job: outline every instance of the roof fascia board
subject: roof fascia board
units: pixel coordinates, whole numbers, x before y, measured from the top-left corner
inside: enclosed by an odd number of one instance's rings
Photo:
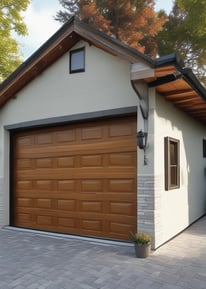
[[[155,76],[155,72],[154,68],[150,66],[144,62],[138,61],[140,62],[134,63],[131,66],[131,80],[138,80],[153,77]]]
[[[159,58],[154,61],[154,67],[157,68],[159,67],[172,65],[181,73],[183,78],[202,98],[206,103],[206,90],[202,85],[198,79],[196,77],[190,68],[184,68],[184,63],[178,58],[176,54],[169,54],[171,55],[164,56]]]
[[[69,34],[71,29],[71,32],[73,27],[72,25],[74,20],[73,17],[64,25],[52,36],[38,49],[26,60],[6,79],[2,82],[0,86],[0,90],[13,78],[17,75],[23,70],[27,68],[27,67],[35,62],[42,54],[44,55],[46,51],[50,48],[51,50],[51,44],[53,47],[55,42],[56,43],[61,35],[68,34],[68,28],[69,30]]]
[[[57,59],[56,54],[60,56],[66,52],[69,48],[65,50],[64,46],[60,44],[65,41],[66,37],[70,37],[70,33],[71,34],[74,28],[70,27],[69,31],[65,32],[65,35],[62,35],[55,39],[50,43],[50,39],[41,47],[27,60],[19,66],[19,68],[10,75],[0,86],[0,108],[9,98],[15,97],[16,93],[24,87],[28,83],[42,72]],[[72,35],[72,40],[70,41],[74,44],[70,46],[72,46],[79,40],[77,35]],[[45,60],[45,56],[49,56],[47,60]]]
[[[148,64],[153,67],[153,62],[150,58],[134,49],[131,47],[121,42],[117,39],[109,36],[102,32],[95,29],[89,25],[76,20],[74,24],[74,31],[84,39],[94,45],[112,54],[127,60],[132,63],[136,63],[139,60]]]
[[[95,45],[100,48],[105,50],[110,53],[119,57],[121,57],[127,60],[131,63],[139,60],[151,65],[154,63],[147,57],[126,45],[123,44],[117,40],[108,36],[101,32],[93,28],[89,25],[76,20],[73,16],[67,23],[66,23],[52,36],[35,52],[23,63],[3,82],[0,85],[0,107],[2,103],[1,97],[5,92],[10,87],[24,75],[33,69],[33,73],[31,73],[31,78],[28,77],[27,83],[33,78],[44,70],[47,66],[47,64],[43,64],[44,60],[44,57],[50,53],[52,54],[55,49],[61,49],[61,43],[70,37],[80,37],[90,43]],[[21,87],[17,85],[18,89],[17,90],[21,89]],[[15,88],[12,93],[16,93]]]
[[[196,77],[192,71],[192,69],[188,68],[184,68],[184,69],[180,67],[178,68],[177,66],[177,69],[181,72],[183,77],[188,84],[200,95],[205,102],[206,102],[206,90],[200,82]]]
[[[156,68],[166,66],[177,64],[181,67],[185,66],[184,65],[183,61],[174,53],[172,54],[168,54],[170,55],[163,56],[154,60],[154,67]]]

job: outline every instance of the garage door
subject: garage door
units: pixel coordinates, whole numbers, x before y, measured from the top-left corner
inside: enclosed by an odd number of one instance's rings
[[[116,239],[129,239],[129,231],[136,231],[136,204],[137,195],[136,182],[136,116],[128,117],[74,124],[28,131],[16,132],[13,139],[13,160],[14,164],[13,183],[13,222],[14,226],[58,232]]]

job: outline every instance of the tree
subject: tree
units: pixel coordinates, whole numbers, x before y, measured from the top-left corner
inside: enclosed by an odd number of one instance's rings
[[[0,82],[7,77],[10,73],[14,71],[21,62],[19,46],[17,42],[13,37],[14,33],[21,35],[25,35],[27,31],[21,15],[21,12],[26,10],[28,6],[30,0],[0,0]]]
[[[185,63],[185,66],[192,67],[198,78],[206,85],[206,18],[206,0],[176,0],[174,4],[173,8],[163,29],[157,37],[158,47],[158,51],[160,56],[174,52],[178,53]]]
[[[56,15],[56,20],[64,23],[74,15],[80,20],[90,24],[97,29],[111,36],[116,38],[134,48],[152,57],[156,57],[157,47],[155,37],[162,27],[166,19],[165,14],[157,14],[154,9],[154,0],[58,0],[65,10],[58,11]]]

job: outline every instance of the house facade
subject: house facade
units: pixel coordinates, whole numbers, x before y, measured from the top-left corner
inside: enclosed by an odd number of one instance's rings
[[[191,72],[181,66],[176,56],[172,55],[153,61],[138,52],[84,24],[72,20],[66,24],[6,80],[0,85],[0,149],[1,153],[0,164],[1,179],[0,200],[0,226],[9,226],[117,240],[129,240],[129,231],[145,231],[153,235],[153,248],[156,248],[183,230],[193,222],[205,214],[206,208],[205,170],[206,110],[206,92]]]

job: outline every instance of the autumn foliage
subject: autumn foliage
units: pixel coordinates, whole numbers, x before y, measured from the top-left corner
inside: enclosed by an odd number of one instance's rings
[[[190,67],[202,83],[206,86],[206,0],[176,0],[172,10],[168,16],[168,20],[164,26],[163,30],[159,33],[157,38],[158,48],[158,52],[160,56],[176,52],[183,61],[186,67]]]
[[[166,19],[165,14],[157,14],[154,9],[154,0],[101,0],[59,0],[60,4],[66,9],[57,13],[56,19],[61,22],[66,22],[74,13],[80,20],[90,24],[98,30],[102,31],[107,34],[136,49],[141,52],[155,58],[157,51],[157,47],[155,37],[159,31],[161,31]]]

